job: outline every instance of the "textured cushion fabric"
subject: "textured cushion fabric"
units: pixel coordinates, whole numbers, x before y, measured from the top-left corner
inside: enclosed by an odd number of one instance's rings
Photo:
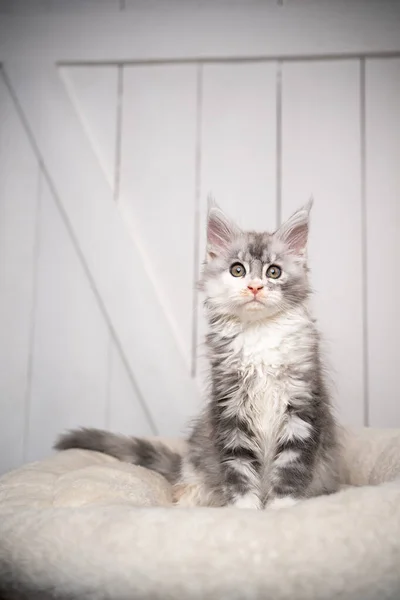
[[[68,450],[41,462],[27,465],[0,478],[0,598],[12,600],[36,599],[87,600],[249,599],[298,600],[326,599],[377,600],[400,599],[400,430],[366,430],[343,433],[342,489],[338,494],[307,500],[287,509],[257,511],[228,508],[181,509],[171,506],[171,488],[162,477],[145,469],[122,463],[110,457],[88,451]],[[170,442],[177,447],[183,447],[181,442]]]

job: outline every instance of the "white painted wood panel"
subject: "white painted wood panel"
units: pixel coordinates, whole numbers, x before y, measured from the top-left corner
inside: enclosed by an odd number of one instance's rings
[[[32,316],[32,301],[34,282],[34,256],[39,174],[39,167],[0,72],[0,414],[0,473],[22,463],[24,449],[25,409],[28,381]]]
[[[79,426],[105,427],[105,418],[109,331],[75,249],[57,207],[51,192],[43,179],[40,207],[39,242],[32,378],[29,402],[29,421],[27,458],[31,460],[48,455],[56,436],[64,429]]]
[[[61,72],[75,107],[114,194],[114,198],[118,201],[118,185],[120,150],[120,130],[122,114],[122,67],[112,66],[76,66],[61,68]],[[139,390],[134,385],[122,360],[120,352],[110,334],[109,347],[109,375],[106,412],[106,425],[115,431],[133,435],[144,435],[154,433],[149,424],[148,418],[140,403],[141,399]]]
[[[400,79],[400,59],[394,60],[371,60],[366,63],[366,162],[367,254],[368,326],[369,406],[370,426],[381,427],[400,426],[400,403],[399,380],[400,358],[400,321],[399,317],[400,297],[399,269],[400,261]]]
[[[327,346],[327,353],[331,360],[340,416],[344,422],[359,425],[363,423],[363,310],[362,287],[362,215],[361,210],[359,61],[320,62],[283,64],[282,80],[282,212],[285,219],[312,195],[316,198],[311,218],[311,231],[309,251],[312,283],[315,290],[314,305]]]
[[[207,195],[211,192],[221,207],[244,228],[265,229],[275,229],[276,222],[276,63],[271,63],[239,64],[226,64],[204,65],[202,78],[200,156],[201,175],[199,201],[199,263],[205,258]],[[204,344],[205,322],[203,312],[201,293],[198,305],[198,334],[196,342],[198,358],[198,370],[201,383],[206,367]]]
[[[150,280],[146,263],[138,249],[136,239],[127,230],[113,200],[112,194],[60,78],[51,64],[19,62],[7,64],[7,72],[20,102],[40,154],[56,190],[60,208],[71,236],[75,240],[85,270],[101,306],[103,315],[113,331],[150,410],[159,432],[168,435],[178,434],[189,415],[193,414],[197,393],[177,344],[157,295],[156,282]]]
[[[220,205],[235,219],[246,228],[275,228],[276,220],[276,63],[262,63],[248,64],[208,64],[203,67],[202,104],[201,165],[201,190],[202,210],[206,205],[205,201],[208,192],[212,191]]]
[[[60,68],[60,74],[64,80],[70,96],[95,153],[99,160],[108,182],[113,190],[115,185],[115,170],[117,155],[117,121],[119,96],[118,75],[118,66],[75,66]]]
[[[322,2],[309,1],[209,3],[169,1],[126,1],[127,10],[120,13],[121,1],[108,2],[47,0],[15,1],[12,9],[22,14],[2,17],[0,24],[0,61],[4,63],[41,159],[59,197],[63,220],[47,187],[43,190],[36,318],[32,322],[36,190],[38,166],[13,108],[0,89],[0,268],[1,376],[0,470],[21,463],[24,451],[24,422],[30,426],[26,459],[46,455],[55,436],[64,427],[88,424],[135,434],[179,434],[187,418],[196,411],[196,394],[189,374],[204,327],[193,286],[197,267],[204,254],[204,222],[206,193],[212,190],[223,207],[247,227],[273,228],[276,220],[277,175],[276,150],[282,141],[282,211],[285,218],[314,192],[316,202],[312,219],[311,252],[316,307],[330,352],[342,421],[362,424],[365,378],[369,380],[369,415],[371,425],[399,425],[396,381],[399,289],[394,273],[398,266],[399,60],[367,62],[367,241],[369,370],[363,372],[362,228],[359,63],[353,59],[311,61],[317,55],[400,51],[400,4],[389,0]],[[283,66],[283,137],[276,130],[276,56],[295,58]],[[29,385],[29,332],[35,324],[33,386]],[[68,98],[57,64],[71,61],[83,64],[60,68],[67,76]],[[119,104],[123,99],[122,146],[118,145]],[[140,403],[142,395],[151,413],[150,421]],[[73,246],[79,245],[84,270]],[[202,57],[215,62],[197,66]],[[40,17],[31,3],[44,8]],[[171,65],[175,59],[193,62]],[[254,57],[255,63],[239,61]]]
[[[110,430],[124,434],[141,436],[154,434],[145,411],[142,406],[143,400],[138,389],[130,377],[121,357],[120,352],[112,340],[110,350],[110,367],[109,392],[106,425]]]
[[[170,322],[186,363],[189,364],[192,335],[192,309],[193,303],[195,172],[196,132],[196,69],[193,65],[128,67],[124,68],[123,124],[119,203],[140,248],[146,268],[155,286],[155,290]],[[132,276],[140,291],[141,281]]]

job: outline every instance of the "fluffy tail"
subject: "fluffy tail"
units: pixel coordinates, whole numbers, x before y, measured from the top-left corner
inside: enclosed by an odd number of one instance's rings
[[[161,443],[133,437],[122,436],[98,429],[82,428],[62,434],[56,442],[54,448],[58,450],[64,450],[75,448],[95,451],[110,455],[124,462],[129,462],[155,471],[161,474],[172,484],[178,480],[181,466],[181,456]]]

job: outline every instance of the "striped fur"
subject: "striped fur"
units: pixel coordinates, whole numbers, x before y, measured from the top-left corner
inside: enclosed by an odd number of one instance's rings
[[[202,285],[206,298],[205,305],[209,326],[207,343],[210,365],[210,386],[208,400],[200,416],[194,421],[188,441],[188,450],[182,459],[159,445],[100,432],[83,430],[62,437],[57,448],[82,447],[102,451],[158,471],[175,483],[176,502],[183,506],[216,506],[231,505],[242,508],[282,507],[310,496],[334,492],[338,487],[336,430],[320,352],[319,334],[308,308],[309,287],[306,254],[309,205],[299,211],[274,234],[243,232],[214,205],[209,212],[207,257],[202,274]]]
[[[172,483],[176,483],[179,478],[181,463],[181,456],[160,443],[138,438],[124,436],[97,429],[83,428],[66,433],[60,436],[55,445],[55,449],[62,450],[77,448],[100,452],[114,457],[125,462],[131,462],[156,471]]]

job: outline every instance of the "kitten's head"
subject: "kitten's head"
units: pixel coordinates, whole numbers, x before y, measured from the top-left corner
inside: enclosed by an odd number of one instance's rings
[[[288,310],[304,301],[309,293],[306,250],[309,224],[309,213],[312,205],[312,200],[293,215],[274,233],[259,233],[242,231],[214,202],[210,202],[209,207],[207,229],[207,255],[202,274],[201,287],[205,292],[208,307],[216,314],[223,316],[234,316],[244,321],[250,321],[268,318]]]

